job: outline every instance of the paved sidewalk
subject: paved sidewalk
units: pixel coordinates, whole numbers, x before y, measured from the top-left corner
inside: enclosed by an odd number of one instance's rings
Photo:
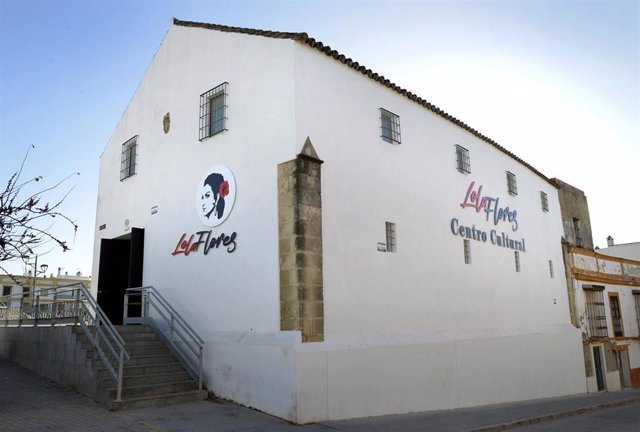
[[[183,431],[226,432],[232,431],[251,432],[285,432],[290,431],[313,432],[348,432],[475,431],[496,431],[527,424],[534,424],[541,420],[558,418],[596,409],[629,404],[637,405],[640,425],[640,389],[621,392],[589,394],[473,408],[326,422],[320,424],[297,426],[263,413],[226,402],[206,401],[170,406],[119,412],[111,412],[87,398],[56,384],[6,360],[0,359],[0,429],[4,432],[37,432],[41,431],[74,432],[118,431],[123,432],[179,432]]]

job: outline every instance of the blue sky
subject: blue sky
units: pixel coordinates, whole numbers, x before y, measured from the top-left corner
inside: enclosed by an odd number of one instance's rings
[[[4,182],[20,163],[29,145],[33,144],[24,177],[43,175],[49,184],[80,171],[59,193],[75,186],[64,206],[64,212],[79,222],[77,235],[60,223],[53,228],[58,235],[70,241],[73,250],[62,255],[54,250],[39,260],[48,262],[50,271],[62,266],[64,271],[90,273],[100,154],[169,26],[171,18],[281,31],[303,31],[421,96],[484,133],[550,177],[558,177],[587,192],[595,244],[604,246],[606,235],[612,235],[618,243],[640,241],[639,195],[640,173],[640,1],[417,1],[413,2],[223,1],[117,1],[113,0],[59,1],[0,0],[0,180]],[[22,265],[12,264],[11,271],[22,272]],[[52,248],[46,244],[41,253]]]

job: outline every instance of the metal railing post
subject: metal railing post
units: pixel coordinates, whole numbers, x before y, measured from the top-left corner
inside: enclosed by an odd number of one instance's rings
[[[34,310],[34,326],[38,325],[40,301],[40,295],[35,296],[35,292],[34,294],[34,300],[33,304]]]
[[[24,300],[24,296],[23,294],[20,298],[20,303],[18,319],[18,326],[21,327],[22,325],[23,308]]]
[[[123,375],[124,353],[124,348],[120,348],[119,357],[118,374],[117,381],[117,390],[116,401],[121,401],[122,395],[122,387]]]
[[[76,289],[76,293],[75,312],[76,324],[79,324],[80,322],[80,299],[81,293],[80,289]]]
[[[124,301],[123,320],[123,325],[127,325],[128,314],[129,294],[125,292]]]
[[[203,364],[203,348],[201,345],[199,348],[199,380],[198,384],[199,386],[199,390],[202,390],[202,384]]]
[[[174,334],[175,318],[173,314],[171,314],[170,329],[170,339],[173,343],[174,338]]]
[[[53,303],[51,309],[51,326],[55,328],[55,320],[57,317],[58,312],[57,297],[57,289],[54,288],[53,301]]]

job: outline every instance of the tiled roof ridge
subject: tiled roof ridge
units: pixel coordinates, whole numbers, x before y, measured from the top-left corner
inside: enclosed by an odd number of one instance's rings
[[[301,32],[281,32],[221,25],[180,20],[173,18],[174,25],[203,28],[227,32],[255,35],[279,39],[291,39],[314,48],[335,59],[375,81],[406,97],[467,131],[478,138],[488,143],[518,162],[552,185],[557,188],[553,181],[531,165],[490,138],[453,116],[413,93],[401,87],[387,79],[382,75],[376,73],[319,41],[309,37],[307,33]]]

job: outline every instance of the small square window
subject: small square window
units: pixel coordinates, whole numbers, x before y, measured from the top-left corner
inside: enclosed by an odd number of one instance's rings
[[[200,111],[199,134],[199,141],[227,130],[226,123],[227,118],[226,115],[227,107],[226,103],[227,95],[227,84],[226,82],[204,93],[200,97]]]
[[[381,136],[384,141],[391,143],[400,144],[401,140],[400,127],[399,116],[388,111],[380,107],[381,119]]]
[[[553,280],[554,276],[553,264],[552,260],[549,260],[549,266],[550,278],[552,278]]]
[[[549,211],[548,198],[546,193],[541,191],[540,193],[541,199],[541,204],[543,212],[547,212]]]
[[[11,286],[3,286],[2,296],[10,296],[11,294]]]
[[[29,287],[23,287],[23,298],[25,298],[29,297],[30,289]]]
[[[462,173],[470,173],[470,163],[469,150],[456,144],[456,154],[457,170]]]
[[[397,252],[396,235],[396,223],[386,222],[386,246],[387,252]]]
[[[509,194],[514,196],[518,194],[517,188],[516,175],[508,171],[506,173],[507,180],[508,192]]]
[[[123,180],[135,174],[136,173],[137,153],[137,136],[135,136],[129,140],[122,145],[121,166],[121,171],[120,180]]]
[[[464,260],[465,264],[471,264],[471,260],[470,241],[466,239],[463,242],[464,256]]]
[[[518,251],[514,251],[515,262],[515,266],[516,272],[520,272],[521,268],[520,263],[520,258],[519,253]]]

